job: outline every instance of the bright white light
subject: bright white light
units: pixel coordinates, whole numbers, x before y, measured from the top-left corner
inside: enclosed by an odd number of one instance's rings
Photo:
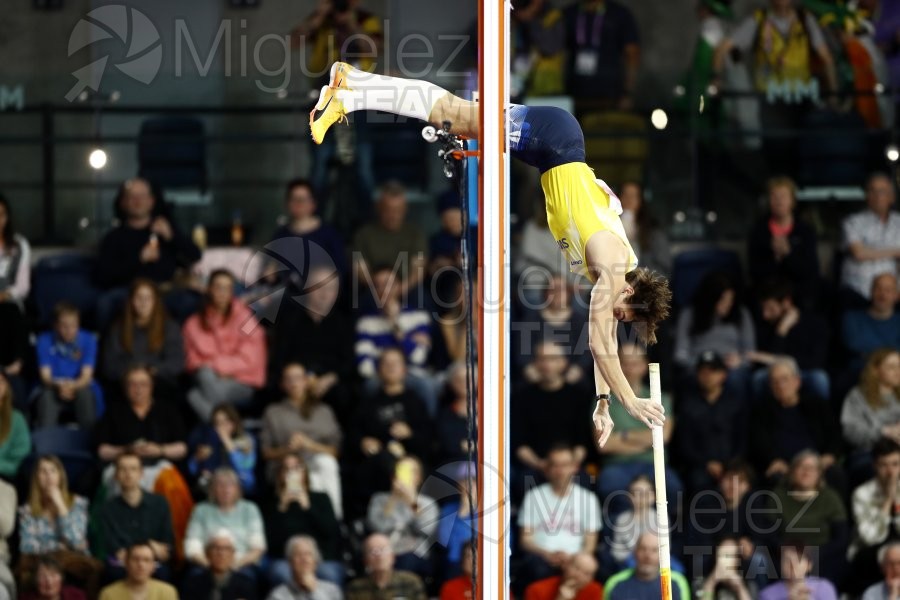
[[[686,216],[685,212],[681,211],[677,211],[674,216],[675,221],[679,223],[682,223],[686,221]]]
[[[885,91],[885,86],[881,83],[876,83],[874,87],[874,93],[878,95],[882,95]]]
[[[90,166],[96,170],[103,169],[107,164],[108,158],[107,154],[104,150],[100,149],[95,149],[90,153],[89,158],[89,162]]]
[[[665,129],[668,123],[668,119],[667,115],[665,111],[661,109],[655,109],[651,115],[651,122],[656,129],[661,130]]]
[[[891,162],[898,162],[900,159],[900,150],[896,145],[892,144],[886,148],[885,153],[887,159]]]
[[[686,90],[684,86],[682,85],[677,85],[674,89],[674,95],[677,97],[682,97],[686,94]]]
[[[704,95],[700,95],[699,100],[699,105],[698,110],[700,114],[704,114],[703,113],[705,109],[705,97]]]

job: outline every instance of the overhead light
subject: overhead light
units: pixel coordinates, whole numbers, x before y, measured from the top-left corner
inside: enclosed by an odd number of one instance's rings
[[[679,84],[679,85],[675,86],[674,90],[674,95],[677,97],[682,97],[686,94],[686,90],[684,86]]]
[[[654,127],[659,130],[665,129],[668,123],[668,119],[667,115],[665,111],[661,109],[655,109],[651,114],[651,122]]]
[[[885,155],[888,161],[895,163],[900,159],[900,151],[896,144],[889,144],[885,150]]]
[[[98,148],[91,151],[89,158],[89,163],[92,168],[96,170],[101,170],[107,165],[108,159],[107,153],[103,150]]]

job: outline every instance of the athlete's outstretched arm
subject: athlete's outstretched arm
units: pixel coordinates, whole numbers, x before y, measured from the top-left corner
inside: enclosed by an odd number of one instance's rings
[[[618,320],[615,313],[615,305],[618,295],[626,288],[625,273],[628,257],[627,251],[620,240],[609,232],[598,232],[591,237],[586,246],[585,253],[588,265],[598,279],[592,291],[589,312],[589,345],[595,362],[595,380],[598,396],[611,390],[631,415],[652,427],[654,422],[662,424],[665,420],[663,409],[651,400],[637,397],[623,373],[619,359],[617,334]],[[594,414],[595,424],[598,428],[598,444],[602,448],[612,431],[612,427],[606,425],[610,420],[601,400]]]

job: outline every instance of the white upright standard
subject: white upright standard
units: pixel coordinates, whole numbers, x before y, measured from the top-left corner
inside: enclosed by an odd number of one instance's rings
[[[478,471],[481,524],[478,547],[478,598],[485,600],[505,600],[509,598],[509,515],[508,494],[509,460],[508,451],[509,429],[508,376],[509,247],[508,156],[505,132],[506,108],[509,102],[508,85],[509,63],[509,24],[511,5],[507,0],[479,0],[480,104],[480,173],[479,274],[481,302],[475,309],[481,311],[478,351],[479,371],[478,414],[480,467]]]

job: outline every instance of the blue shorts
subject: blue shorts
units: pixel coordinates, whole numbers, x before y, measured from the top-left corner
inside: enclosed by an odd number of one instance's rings
[[[508,111],[508,137],[510,149],[513,156],[531,166],[537,167],[542,174],[555,167],[574,162],[585,162],[585,148],[583,132],[575,117],[561,108],[541,106],[534,107],[512,104]]]

